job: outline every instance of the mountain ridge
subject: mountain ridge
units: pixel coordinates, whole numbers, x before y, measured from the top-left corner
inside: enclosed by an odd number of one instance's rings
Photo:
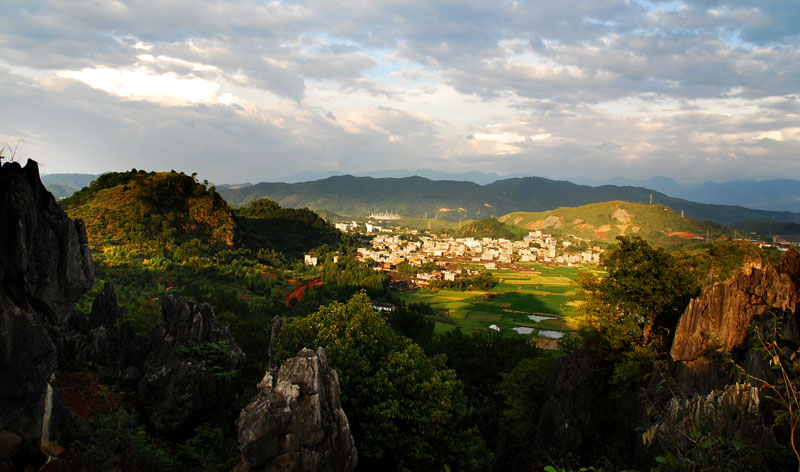
[[[654,203],[659,203],[699,220],[707,220],[727,225],[748,220],[800,223],[800,213],[748,209],[742,206],[706,204],[673,197],[642,187],[605,185],[594,187],[538,177],[508,178],[484,185],[460,181],[434,181],[423,177],[387,178],[358,177],[347,175],[294,184],[265,182],[237,189],[221,188],[220,193],[232,206],[239,206],[254,199],[267,197],[283,206],[306,207],[316,211],[328,211],[351,216],[365,216],[374,211],[391,210],[407,216],[451,219],[482,219],[488,217],[499,217],[515,211],[545,211],[564,206],[578,206],[605,201],[619,200],[644,203],[650,201],[651,195]]]

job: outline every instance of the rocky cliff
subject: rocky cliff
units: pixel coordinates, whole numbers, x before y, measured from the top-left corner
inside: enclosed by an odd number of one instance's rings
[[[245,359],[244,354],[231,337],[229,330],[219,324],[210,306],[206,303],[180,302],[168,296],[162,303],[163,324],[154,332],[152,350],[146,361],[147,369],[138,384],[138,398],[145,410],[152,425],[158,430],[168,432],[174,431],[183,425],[193,416],[228,404],[234,398],[236,379]]]
[[[780,265],[763,267],[751,266],[726,281],[706,288],[699,297],[691,301],[678,323],[670,353],[672,360],[678,362],[693,362],[721,348],[727,351],[743,346],[747,340],[748,328],[755,319],[770,314],[796,314],[800,294],[797,283],[800,278],[800,252],[788,251]],[[783,332],[785,338],[799,341],[797,326],[792,317],[787,317]]]
[[[323,350],[312,351],[304,348],[296,357],[289,359],[275,372],[267,372],[258,386],[259,393],[242,411],[236,423],[243,466],[246,471],[295,471],[299,472],[352,471],[357,463],[357,454],[347,418],[341,407],[338,376],[334,370],[329,367]]]
[[[707,287],[691,301],[678,321],[668,358],[654,362],[648,386],[642,386],[623,398],[615,398],[608,390],[609,371],[612,367],[600,352],[580,350],[559,360],[548,382],[547,400],[542,408],[536,437],[526,454],[521,455],[527,465],[543,459],[542,466],[556,457],[569,466],[592,465],[598,457],[606,457],[616,464],[649,468],[656,456],[682,451],[688,460],[711,461],[719,459],[710,455],[726,452],[730,467],[745,469],[766,467],[762,454],[766,450],[767,460],[773,460],[777,443],[786,443],[787,430],[772,426],[780,406],[766,397],[773,392],[761,381],[747,381],[755,377],[780,388],[780,382],[760,342],[752,337],[755,329],[766,342],[778,347],[780,354],[788,359],[800,358],[800,331],[798,325],[800,290],[800,252],[789,250],[778,265],[748,264],[726,281]],[[734,444],[743,444],[754,449],[735,449]]]
[[[69,413],[51,387],[58,363],[58,348],[74,303],[94,283],[94,271],[83,222],[70,220],[40,182],[37,162],[29,160],[24,167],[14,162],[4,164],[0,170],[0,287],[0,406],[0,430],[6,430],[37,446],[48,454],[58,452],[58,437],[70,427],[55,428],[69,422]]]

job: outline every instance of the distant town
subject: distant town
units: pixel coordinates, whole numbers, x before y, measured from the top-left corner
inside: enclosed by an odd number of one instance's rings
[[[372,261],[375,269],[393,274],[393,281],[398,278],[397,269],[402,263],[421,268],[413,277],[399,277],[411,288],[429,285],[432,280],[454,281],[460,277],[475,274],[483,270],[508,269],[518,271],[531,270],[529,263],[550,264],[570,267],[582,264],[598,264],[604,249],[594,245],[588,240],[572,236],[565,240],[559,240],[552,235],[541,231],[531,231],[523,239],[515,241],[504,239],[464,237],[457,238],[409,229],[404,230],[382,226],[369,222],[361,223],[353,221],[347,223],[336,223],[335,227],[345,233],[360,233],[372,236],[371,247],[358,247],[357,256],[361,261]],[[317,258],[305,255],[306,265],[317,265]]]

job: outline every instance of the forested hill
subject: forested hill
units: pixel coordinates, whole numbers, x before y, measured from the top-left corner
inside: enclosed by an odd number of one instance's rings
[[[304,209],[282,208],[276,203],[265,199],[251,202],[249,206],[233,211],[216,189],[197,182],[196,177],[176,172],[147,172],[135,169],[127,172],[102,174],[90,185],[60,203],[70,218],[81,218],[86,224],[90,245],[96,250],[120,247],[143,256],[161,255],[181,259],[194,255],[210,255],[221,249],[244,246],[254,251],[265,249],[279,252],[290,258],[302,257],[302,253],[325,244],[336,246],[340,241],[340,233],[311,210]]]
[[[103,174],[91,184],[62,202],[62,206],[71,218],[81,218],[86,225],[91,247],[96,249],[109,245],[124,245],[133,248],[141,248],[155,245],[171,249],[194,240],[204,241],[214,246],[233,246],[235,237],[235,224],[232,210],[219,194],[199,183],[191,176],[175,172],[148,172],[134,169],[128,172]]]
[[[402,216],[437,218],[453,220],[466,219],[481,219],[492,216],[497,217],[516,211],[545,211],[564,206],[578,206],[600,202],[618,200],[645,203],[653,196],[653,202],[666,205],[678,212],[699,220],[708,220],[727,225],[746,220],[753,220],[800,223],[800,213],[755,210],[734,206],[704,204],[676,198],[641,187],[607,185],[595,187],[535,177],[504,179],[485,185],[455,181],[433,181],[422,177],[388,178],[355,177],[347,175],[294,184],[278,183],[262,183],[247,187],[221,189],[220,193],[233,205],[241,205],[255,199],[266,197],[288,207],[307,207],[317,211],[331,211],[342,215],[365,216],[372,212],[387,210],[399,212]]]

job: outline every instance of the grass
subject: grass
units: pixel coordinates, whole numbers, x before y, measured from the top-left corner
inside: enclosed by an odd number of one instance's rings
[[[489,292],[421,289],[400,295],[407,303],[424,302],[438,309],[441,315],[434,317],[436,334],[441,334],[457,327],[465,331],[487,331],[492,324],[499,326],[504,334],[510,336],[521,336],[511,329],[518,326],[548,330],[569,331],[578,329],[577,309],[580,304],[574,282],[580,273],[592,271],[598,273],[595,267],[572,268],[543,266],[530,264],[530,271],[520,272],[505,270],[491,271],[499,283]],[[527,317],[532,314],[548,314],[554,318],[536,322]],[[495,294],[489,298],[484,297],[486,293]]]
[[[614,244],[616,236],[637,234],[645,238],[652,244],[670,249],[696,246],[700,241],[685,238],[689,233],[702,237],[708,236],[712,238],[723,237],[731,238],[735,236],[735,232],[718,224],[685,217],[666,206],[657,204],[653,205],[619,201],[611,201],[590,204],[577,207],[563,207],[543,212],[515,212],[498,218],[503,224],[531,229],[538,229],[562,239],[571,235],[590,240],[595,244],[603,245]]]

